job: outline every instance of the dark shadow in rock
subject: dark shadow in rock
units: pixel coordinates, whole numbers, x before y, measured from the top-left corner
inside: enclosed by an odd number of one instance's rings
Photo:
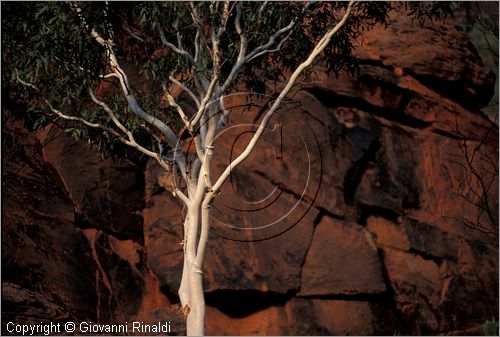
[[[205,300],[207,305],[214,307],[218,309],[225,314],[231,317],[236,318],[244,317],[272,306],[284,306],[290,296],[274,292],[263,292],[255,290],[241,290],[237,291],[229,290],[216,290],[205,295]]]

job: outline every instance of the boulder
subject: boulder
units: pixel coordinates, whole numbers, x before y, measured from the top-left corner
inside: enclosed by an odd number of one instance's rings
[[[387,289],[383,279],[381,266],[377,250],[367,231],[357,224],[348,223],[324,216],[317,226],[302,271],[302,281],[299,295],[304,296],[352,295],[367,294],[374,294],[383,292]]]

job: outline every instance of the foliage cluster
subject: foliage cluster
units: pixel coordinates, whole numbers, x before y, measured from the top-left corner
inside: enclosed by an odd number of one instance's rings
[[[169,75],[178,78],[189,88],[195,85],[188,58],[165,46],[165,39],[192,55],[198,55],[200,65],[198,71],[210,78],[214,66],[210,34],[211,27],[226,27],[220,38],[220,72],[222,83],[227,79],[238,58],[239,36],[234,24],[236,15],[234,9],[226,22],[222,13],[223,2],[79,2],[77,7],[73,2],[2,2],[2,81],[11,99],[25,103],[28,107],[24,117],[33,128],[39,128],[58,118],[49,111],[48,104],[69,115],[79,116],[90,121],[112,126],[108,116],[89,99],[88,88],[98,90],[116,79],[102,79],[109,69],[107,50],[91,36],[92,29],[113,42],[113,50],[132,77],[132,87],[143,109],[152,115],[168,122],[176,130],[180,130],[181,123],[173,108],[161,103],[164,90],[170,84]],[[248,44],[248,51],[255,50],[269,41],[278,31],[295,21],[293,29],[276,37],[275,50],[249,60],[240,70],[234,84],[244,83],[251,92],[264,93],[266,79],[280,79],[304,60],[327,29],[332,27],[340,18],[348,3],[343,2],[267,2],[242,2],[241,7],[241,22]],[[335,35],[318,62],[323,62],[331,73],[338,74],[344,70],[354,74],[356,70],[356,60],[352,53],[353,48],[365,31],[377,24],[387,24],[389,12],[406,6],[410,14],[422,20],[428,17],[441,19],[450,12],[450,6],[445,3],[422,3],[370,2],[357,2],[354,13],[341,30]],[[108,90],[97,94],[106,94],[106,103],[119,114],[121,121],[145,146],[152,147],[155,142],[141,121],[128,110],[126,101],[118,90]],[[122,154],[123,148],[109,133],[77,126],[66,128],[73,136],[91,141],[104,152]],[[18,85],[20,79],[37,87],[36,93],[32,88]],[[206,48],[196,49],[196,39],[200,39]],[[191,18],[195,9],[201,19],[197,22]],[[196,36],[200,26],[205,34]]]

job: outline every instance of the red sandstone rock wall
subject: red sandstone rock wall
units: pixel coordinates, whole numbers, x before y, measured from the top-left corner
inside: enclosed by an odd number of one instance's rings
[[[385,30],[379,27],[365,36],[364,45],[357,50],[361,65],[359,77],[328,77],[320,69],[273,121],[258,150],[238,169],[216,203],[205,272],[208,334],[313,334],[481,334],[481,323],[498,316],[498,250],[488,234],[465,226],[463,221],[476,219],[477,207],[456,194],[465,175],[457,130],[467,135],[470,149],[482,141],[481,150],[498,166],[498,129],[479,110],[491,97],[495,78],[483,65],[465,35],[453,23],[421,27],[398,15]],[[185,333],[176,293],[179,285],[182,259],[181,232],[183,209],[159,183],[160,168],[154,162],[104,160],[84,143],[72,140],[55,125],[32,135],[8,112],[3,122],[2,223],[2,321],[37,322],[41,320],[113,322],[170,320],[175,334]],[[216,173],[242,148],[251,128],[260,116],[258,111],[235,109],[230,118],[230,127],[217,141],[217,159],[213,168]],[[489,231],[498,233],[498,181],[496,177],[488,194],[495,220],[491,228],[485,215],[481,219]],[[233,107],[245,101],[238,95],[226,104]],[[470,198],[478,181],[463,191]],[[473,164],[488,168],[486,161],[476,159]]]

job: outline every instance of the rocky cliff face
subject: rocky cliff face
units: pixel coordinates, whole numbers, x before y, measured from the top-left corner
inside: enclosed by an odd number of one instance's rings
[[[273,121],[257,151],[236,171],[215,204],[205,277],[208,334],[314,334],[482,334],[482,323],[498,316],[498,127],[479,111],[492,96],[496,77],[485,68],[464,32],[451,23],[420,26],[401,15],[392,18],[388,29],[377,28],[367,34],[359,50],[360,76],[328,77],[321,69],[290,99]],[[2,220],[3,330],[6,322],[73,321],[113,322],[170,320],[174,335],[185,333],[177,295],[182,265],[182,208],[165,189],[160,168],[154,163],[104,160],[86,144],[72,140],[55,124],[36,134],[29,133],[12,113],[5,113],[3,127]],[[238,108],[246,99],[236,95],[226,105],[233,108],[229,125],[217,140],[215,174],[239,152],[251,135],[251,127],[260,117],[259,109]],[[262,106],[273,97],[251,98]],[[488,201],[488,209],[476,205],[479,197]],[[276,84],[269,82],[270,94]]]

